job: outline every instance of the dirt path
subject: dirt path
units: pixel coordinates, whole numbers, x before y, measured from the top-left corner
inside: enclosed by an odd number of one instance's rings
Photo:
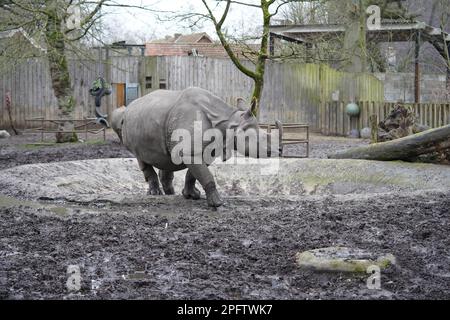
[[[40,134],[29,134],[17,136],[13,136],[9,139],[0,139],[0,170],[26,164],[81,160],[88,159],[115,158],[127,158],[132,156],[120,143],[114,132],[108,129],[105,143],[99,135],[89,135],[88,140],[84,143],[56,145],[51,143],[55,138],[51,135],[45,135],[45,141],[51,145],[39,145],[40,141]],[[311,137],[311,158],[326,158],[327,153],[332,153],[344,149],[357,146],[366,145],[368,141],[357,139],[350,139],[335,137],[326,137],[313,134]],[[286,154],[304,155],[306,150],[302,145],[286,147]]]
[[[45,141],[48,145],[40,145],[40,135],[36,134],[30,134],[13,136],[9,139],[0,139],[0,170],[22,165],[26,164],[56,162],[89,159],[131,157],[132,156],[120,143],[118,139],[113,132],[108,132],[106,141],[96,135],[91,135],[85,143],[67,144],[53,144],[54,139],[51,135],[47,135]]]

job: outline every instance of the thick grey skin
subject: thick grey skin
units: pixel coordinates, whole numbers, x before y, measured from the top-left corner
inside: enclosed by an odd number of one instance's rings
[[[195,187],[196,179],[200,182],[206,194],[208,205],[212,207],[220,207],[223,203],[216,188],[214,179],[208,168],[209,163],[191,164],[182,163],[177,165],[172,161],[171,154],[173,148],[180,142],[171,140],[173,132],[177,129],[187,129],[194,136],[194,121],[201,121],[203,131],[212,128],[216,128],[222,132],[224,139],[224,145],[228,150],[236,149],[234,139],[225,140],[227,129],[232,129],[236,132],[252,129],[258,130],[257,119],[247,110],[238,109],[227,105],[224,101],[205,90],[198,88],[190,88],[180,91],[158,90],[136,100],[126,108],[120,108],[115,110],[112,117],[112,127],[119,136],[124,145],[135,155],[138,160],[140,168],[149,184],[149,194],[154,195],[162,194],[159,183],[160,180],[165,194],[175,194],[172,183],[174,171],[188,169],[186,176],[185,185],[182,194],[186,199],[200,199],[200,191]],[[159,179],[153,167],[160,169]],[[248,150],[237,150],[244,154],[248,154]],[[204,142],[203,149],[211,142]]]

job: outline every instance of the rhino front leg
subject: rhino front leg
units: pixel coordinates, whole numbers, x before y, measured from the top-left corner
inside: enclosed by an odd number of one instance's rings
[[[171,171],[159,170],[159,177],[165,194],[168,195],[174,195],[175,193],[173,185],[174,173]]]
[[[149,186],[148,194],[151,195],[161,195],[162,193],[160,188],[158,176],[152,166],[139,160],[138,159],[139,166],[142,171],[143,171],[145,179],[148,182]]]
[[[191,165],[186,165],[188,169],[191,173],[193,177],[199,181],[205,191],[208,205],[212,207],[219,207],[224,204],[217,191],[215,182],[213,177],[207,166],[204,164],[189,164]]]
[[[193,175],[190,169],[188,169],[186,175],[185,182],[185,186],[182,192],[183,196],[187,199],[191,199],[196,200],[200,199],[200,191],[195,187],[196,181],[197,180]]]

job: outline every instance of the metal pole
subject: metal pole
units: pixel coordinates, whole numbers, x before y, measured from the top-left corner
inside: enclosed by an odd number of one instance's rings
[[[275,54],[275,39],[273,35],[271,33],[269,36],[269,50],[270,56],[274,56]]]
[[[420,76],[421,78],[420,71],[420,62],[419,57],[420,59],[420,49],[421,35],[420,31],[416,31],[415,51],[415,103],[420,103],[420,95],[421,97],[420,90]]]

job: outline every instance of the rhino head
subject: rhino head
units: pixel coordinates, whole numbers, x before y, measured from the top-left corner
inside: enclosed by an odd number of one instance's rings
[[[257,119],[254,115],[253,108],[254,110],[254,105],[247,109],[243,107],[244,100],[238,98],[238,107],[242,112],[238,113],[240,117],[238,123],[239,123],[235,131],[235,150],[239,153],[247,157],[263,158],[272,157],[282,157],[282,146],[283,127],[281,122],[277,120],[275,123],[278,132],[270,134],[260,128]]]

